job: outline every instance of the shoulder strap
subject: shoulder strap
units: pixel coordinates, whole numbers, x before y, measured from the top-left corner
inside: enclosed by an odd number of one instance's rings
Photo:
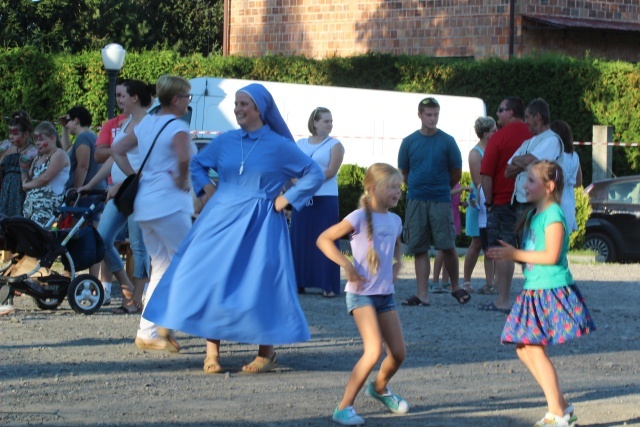
[[[172,122],[176,120],[176,118],[173,118],[166,122],[162,127],[156,136],[152,143],[150,148],[141,165],[137,173],[138,177],[140,175],[143,168],[146,163],[151,152],[158,138],[164,129]]]
[[[313,154],[317,151],[324,145],[329,141],[333,139],[332,137],[328,136],[327,137],[317,148],[315,148],[309,156],[309,157],[313,158]]]

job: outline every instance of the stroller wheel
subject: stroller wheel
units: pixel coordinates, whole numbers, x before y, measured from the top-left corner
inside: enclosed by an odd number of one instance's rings
[[[54,310],[63,302],[63,298],[35,298],[34,296],[34,300],[37,306],[42,310]]]
[[[95,277],[89,274],[84,274],[75,277],[69,285],[67,296],[69,304],[74,311],[79,314],[89,315],[95,313],[101,306],[104,300],[104,289],[100,281]]]

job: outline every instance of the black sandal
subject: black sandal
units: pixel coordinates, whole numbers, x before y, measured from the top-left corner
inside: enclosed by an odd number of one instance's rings
[[[430,303],[426,303],[421,300],[420,299],[417,295],[413,295],[408,299],[401,302],[401,305],[408,306],[415,306],[426,307],[430,306]]]
[[[112,310],[112,314],[118,315],[131,314],[135,314],[140,312],[141,311],[139,307],[135,304],[133,304],[126,306],[122,305],[119,307]]]
[[[461,288],[458,289],[458,290],[451,292],[451,294],[459,303],[459,304],[463,305],[469,302],[471,298],[471,297],[468,292]]]

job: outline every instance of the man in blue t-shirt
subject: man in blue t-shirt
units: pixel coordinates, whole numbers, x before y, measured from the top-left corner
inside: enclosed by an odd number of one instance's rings
[[[421,121],[421,128],[403,140],[398,154],[398,165],[408,187],[404,231],[404,242],[407,246],[408,252],[415,255],[415,266],[417,285],[417,294],[401,303],[409,306],[429,305],[428,282],[430,271],[429,250],[432,236],[435,248],[442,251],[444,256],[444,266],[450,277],[453,296],[463,305],[471,298],[459,285],[458,258],[455,245],[456,235],[451,204],[451,189],[460,181],[462,162],[461,153],[454,138],[437,128],[440,106],[436,99],[430,97],[422,100],[418,107],[418,116]]]

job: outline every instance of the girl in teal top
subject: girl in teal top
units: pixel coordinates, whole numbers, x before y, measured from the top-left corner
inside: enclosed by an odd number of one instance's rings
[[[559,205],[563,188],[563,175],[561,167],[555,162],[543,160],[533,163],[529,168],[525,189],[527,201],[535,205],[520,221],[516,230],[524,229],[524,244],[521,250],[502,242],[500,247],[491,248],[487,253],[491,258],[499,260],[512,260],[524,263],[525,284],[508,317],[501,338],[502,343],[515,343],[517,355],[533,375],[545,394],[549,412],[533,427],[573,427],[577,420],[573,407],[564,397],[560,389],[556,371],[546,352],[547,344],[558,344],[583,335],[595,330],[595,325],[568,268],[567,255],[569,243],[569,234],[563,212]]]

